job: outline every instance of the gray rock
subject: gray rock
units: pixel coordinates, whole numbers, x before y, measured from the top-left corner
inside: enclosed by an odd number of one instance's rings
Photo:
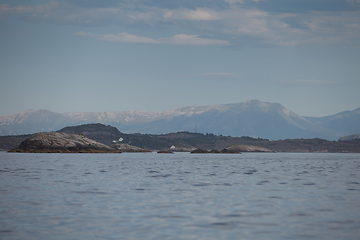
[[[248,145],[239,144],[237,145],[233,145],[229,147],[225,148],[228,150],[235,150],[239,152],[274,152],[271,150],[263,147]]]
[[[71,153],[78,152],[89,153],[116,152],[120,152],[110,147],[86,137],[81,134],[70,134],[55,132],[51,132],[49,133],[38,133],[33,135],[26,139],[20,144],[18,148],[10,150],[9,152],[48,152]]]
[[[113,148],[123,152],[150,152],[149,150],[145,150],[139,147],[130,145],[128,144],[121,143],[117,143],[110,146],[113,147]]]

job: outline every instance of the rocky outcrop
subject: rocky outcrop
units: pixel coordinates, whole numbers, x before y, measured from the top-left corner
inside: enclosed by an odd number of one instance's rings
[[[224,149],[220,151],[216,149],[211,150],[209,151],[205,149],[197,149],[190,152],[191,153],[215,153],[224,154],[222,153],[229,154],[239,154],[240,152],[233,149]]]
[[[240,152],[235,149],[224,149],[220,151],[220,153],[235,154],[239,154]]]
[[[120,151],[88,138],[81,134],[70,134],[55,132],[48,133],[41,133],[35,134],[24,140],[19,146],[19,147],[11,150],[8,152],[17,152],[40,153],[111,153],[115,152],[120,153]]]
[[[157,153],[161,153],[170,154],[175,154],[171,151],[165,150],[159,150],[161,151],[157,151]]]
[[[220,153],[220,151],[216,149],[212,149],[214,150],[210,150],[209,153]]]
[[[248,145],[239,144],[237,145],[233,145],[229,147],[225,148],[228,150],[234,150],[240,152],[274,152],[269,149],[263,147]]]
[[[208,153],[208,150],[204,149],[196,149],[190,152],[191,153]]]
[[[117,143],[110,146],[113,147],[113,148],[118,150],[122,152],[151,152],[150,150],[146,150],[139,147],[134,146],[127,144],[121,143]]]

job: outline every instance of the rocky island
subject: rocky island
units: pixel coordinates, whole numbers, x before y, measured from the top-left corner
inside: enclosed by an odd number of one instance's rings
[[[51,132],[47,133],[38,133],[33,135],[26,139],[16,148],[9,151],[10,152],[39,153],[120,153],[120,151],[88,138],[81,134],[71,134],[55,132]]]
[[[130,152],[128,153],[135,152],[151,152],[151,150],[146,150],[139,147],[134,146],[127,144],[121,143],[117,143],[112,145],[111,146],[111,147],[118,150],[122,152]]]

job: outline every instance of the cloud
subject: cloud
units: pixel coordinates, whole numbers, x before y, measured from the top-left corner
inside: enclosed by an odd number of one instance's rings
[[[79,26],[95,26],[116,25],[120,27],[154,30],[171,30],[184,33],[167,38],[150,38],[132,35],[128,33],[96,35],[90,35],[104,41],[167,44],[212,45],[242,45],[246,44],[257,45],[276,45],[281,46],[304,45],[322,45],[327,44],[349,46],[360,46],[360,21],[359,0],[338,1],[330,0],[332,4],[325,4],[324,0],[319,0],[324,8],[310,6],[311,0],[294,0],[293,4],[286,0],[275,0],[273,5],[271,1],[235,0],[213,1],[206,6],[206,1],[186,1],[186,5],[179,1],[172,1],[170,9],[165,1],[156,2],[152,0],[142,1],[112,1],[101,4],[94,0],[89,3],[84,0],[65,0],[61,2],[54,1],[43,5],[19,6],[11,6],[7,4],[0,5],[0,19],[13,15],[19,16],[22,20],[31,22],[42,21],[59,24],[65,24]],[[284,3],[287,7],[280,12],[272,11],[268,8],[274,5],[281,7]],[[295,9],[297,5],[303,7],[306,11],[286,12],[286,8]],[[345,11],[334,10],[338,5]],[[199,37],[201,36],[211,36],[211,39]],[[202,7],[191,7],[197,4]],[[222,2],[225,6],[215,3]],[[352,11],[347,9],[352,5]]]
[[[237,4],[238,3],[243,4],[244,2],[244,0],[223,0],[226,2],[230,4]]]
[[[277,82],[282,84],[297,85],[328,85],[337,84],[337,82],[331,81],[319,80],[315,80],[317,79],[311,80],[300,79],[296,80],[291,80],[279,81]]]
[[[43,5],[27,6],[20,6],[12,7],[8,4],[4,4],[0,5],[0,14],[18,14],[33,13],[31,14],[40,13],[45,13],[50,11],[53,9],[54,9],[59,6],[59,3],[55,2],[51,2],[51,3]]]
[[[34,22],[41,21],[59,24],[75,25],[79,25],[84,26],[84,25],[93,26],[104,25],[113,22],[125,22],[124,13],[121,8],[117,7],[113,8],[85,8],[62,2],[51,1],[49,4],[29,6],[19,6],[11,7],[7,4],[0,5],[0,18],[11,15],[19,16],[20,19],[24,21]]]
[[[118,42],[137,43],[159,43],[158,41],[150,38],[133,35],[126,33],[127,32],[116,34],[95,34],[89,33],[82,31],[78,32],[77,35],[81,36],[90,37],[94,37],[98,39],[103,41],[114,42]]]
[[[76,34],[80,36],[90,37],[94,37],[100,40],[105,41],[113,42],[134,43],[162,44],[183,45],[230,45],[228,41],[212,39],[200,38],[199,35],[194,35],[178,34],[171,37],[165,38],[154,39],[135,35],[130,34],[125,32],[117,34],[95,34],[81,31]]]
[[[345,11],[348,12],[355,11],[359,10],[359,4],[358,0],[323,0],[273,0],[269,1],[269,0],[264,1],[260,0],[261,1],[247,1],[247,7],[260,9],[261,10],[274,13],[299,13],[303,14],[310,13],[314,11],[325,12],[341,12]]]
[[[230,45],[230,43],[228,41],[212,39],[200,38],[199,35],[191,35],[181,34],[177,34],[172,37],[168,38],[159,38],[159,41],[162,43],[170,44],[187,45]]]
[[[183,20],[201,20],[205,21],[210,20],[217,20],[221,19],[217,13],[216,11],[202,8],[203,9],[190,10],[192,9],[183,9],[171,10],[167,9],[163,10],[164,14],[164,19]]]

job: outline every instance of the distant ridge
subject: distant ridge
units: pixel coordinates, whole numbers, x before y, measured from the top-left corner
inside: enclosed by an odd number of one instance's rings
[[[337,131],[346,132],[356,134],[356,133],[360,133],[360,108],[358,108],[352,111],[344,111],[333,115],[322,117],[305,117],[305,120],[306,119],[313,123],[323,127]]]
[[[113,126],[125,133],[140,133],[159,134],[171,132],[184,131],[194,132],[196,127],[198,132],[205,133],[210,133],[234,136],[247,136],[264,138],[272,140],[294,138],[321,138],[329,140],[336,140],[343,136],[358,133],[359,121],[342,128],[336,124],[336,120],[326,121],[333,123],[328,125],[324,124],[327,117],[319,118],[302,117],[286,108],[280,104],[264,102],[257,100],[250,100],[239,103],[211,105],[205,106],[191,106],[159,112],[136,111],[106,112],[89,112],[57,113],[47,110],[27,110],[13,115],[5,116],[0,116],[0,135],[30,134],[40,132],[56,131],[65,127],[83,124],[94,123],[100,123]],[[339,113],[343,122],[350,122],[358,116],[357,110],[353,110],[353,114],[343,114]]]
[[[347,141],[356,140],[360,140],[360,133],[356,134],[346,136],[339,138],[339,141]]]

